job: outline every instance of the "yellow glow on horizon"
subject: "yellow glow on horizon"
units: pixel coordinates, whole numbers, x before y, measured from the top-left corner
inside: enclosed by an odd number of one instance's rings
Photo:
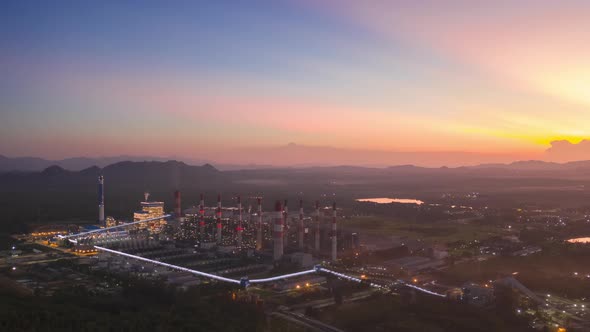
[[[578,143],[585,139],[588,135],[577,131],[558,133],[549,133],[542,131],[525,130],[518,132],[495,128],[491,128],[468,126],[463,126],[461,127],[457,127],[457,130],[465,134],[488,137],[492,139],[497,138],[506,139],[512,141],[512,148],[516,150],[526,150],[533,151],[539,149],[535,146],[550,146],[551,141],[566,140],[574,144]]]
[[[558,72],[548,73],[545,74],[541,77],[534,79],[533,84],[536,84],[540,90],[549,95],[585,106],[590,106],[590,68],[579,67],[577,68],[569,68]]]

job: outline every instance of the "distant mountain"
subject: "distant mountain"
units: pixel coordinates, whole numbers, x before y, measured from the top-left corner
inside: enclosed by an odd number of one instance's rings
[[[19,171],[32,172],[41,171],[51,166],[58,166],[66,170],[77,171],[96,166],[101,168],[112,164],[124,161],[166,161],[171,158],[165,158],[149,156],[126,156],[102,157],[96,158],[80,157],[70,158],[59,160],[50,160],[34,157],[18,157],[12,158],[0,155],[0,172],[13,171]]]
[[[221,172],[211,165],[195,166],[188,165],[182,162],[174,161],[159,162],[155,161],[141,162],[124,161],[101,168],[95,165],[80,171],[71,171],[57,165],[52,165],[40,172],[6,172],[0,175],[0,184],[5,185],[16,184],[21,187],[34,186],[40,186],[39,190],[43,190],[45,185],[56,182],[56,177],[63,186],[70,184],[91,184],[89,188],[95,189],[92,185],[96,183],[96,178],[100,175],[104,175],[108,186],[112,188],[125,188],[136,187],[140,190],[147,190],[152,188],[156,190],[165,190],[180,189],[184,187],[208,187],[223,181]]]
[[[502,169],[518,170],[535,171],[560,171],[580,169],[590,168],[590,160],[579,161],[575,161],[564,163],[549,162],[545,161],[535,160],[531,160],[527,161],[518,161],[507,164],[484,164],[470,167],[470,168],[481,169],[489,169],[493,168]]]
[[[399,165],[410,164],[431,167],[445,166],[454,167],[465,165],[475,165],[482,163],[508,162],[517,159],[517,154],[492,154],[457,151],[400,151],[374,150],[354,148],[342,148],[338,147],[305,145],[290,143],[286,145],[242,148],[233,150],[229,153],[219,155],[217,161],[221,163],[230,163],[238,160],[246,164],[271,164],[277,167],[305,167],[349,165],[369,167],[387,167],[393,165]]]
[[[39,158],[33,157],[27,157],[11,158],[0,155],[0,171],[39,171],[44,169],[54,164],[50,161]]]
[[[183,206],[187,207],[198,201],[199,193],[205,193],[209,202],[214,201],[214,196],[219,192],[240,187],[231,184],[227,176],[211,165],[193,166],[177,161],[155,162],[157,161],[141,162],[124,161],[101,168],[95,165],[79,171],[71,171],[57,165],[52,165],[39,172],[0,172],[0,212],[6,220],[11,220],[11,225],[4,224],[0,219],[0,229],[38,220],[49,220],[58,221],[66,219],[78,218],[91,222],[95,222],[97,207],[97,177],[102,174],[105,178],[105,198],[108,214],[127,219],[132,218],[132,213],[139,208],[139,203],[143,198],[143,193],[147,191],[151,193],[151,199],[165,202],[168,212],[173,208],[173,192],[180,189],[182,193]],[[226,201],[231,200],[232,195],[223,195]]]
[[[34,157],[15,157],[13,158],[0,155],[0,172],[20,171],[25,172],[38,172],[55,165],[67,170],[74,171],[80,171],[95,166],[101,168],[117,163],[127,161],[141,162],[142,161],[157,161],[164,162],[170,160],[179,160],[179,158],[173,157],[135,156],[128,156],[124,155],[120,156],[91,158],[87,157],[77,157],[58,160],[50,160]],[[223,170],[258,169],[265,169],[275,167],[269,164],[258,164],[254,163],[244,164],[219,164],[215,163],[216,168]],[[183,160],[190,165],[201,165],[212,162],[204,159],[192,159]]]
[[[404,160],[416,159],[420,153],[398,153],[372,152],[336,149],[328,147],[310,147],[298,145],[292,143],[284,147],[280,147],[269,150],[251,151],[255,155],[263,151],[281,156],[281,160],[290,162],[289,166],[255,163],[233,164],[215,163],[215,168],[221,171],[260,170],[293,168],[313,170],[332,169],[339,172],[374,169],[386,169],[391,172],[412,173],[431,172],[437,169],[471,171],[477,170],[516,171],[569,171],[578,169],[582,170],[590,168],[590,160],[576,161],[561,163],[538,160],[517,161],[509,163],[487,163],[466,166],[456,165],[450,161],[454,158],[462,159],[467,153],[439,153],[440,157],[445,159],[450,167],[430,167],[418,166],[404,163]],[[51,166],[58,166],[65,170],[72,171],[87,170],[92,167],[102,168],[119,163],[130,162],[165,162],[173,158],[167,158],[148,156],[119,156],[94,158],[82,157],[70,158],[59,160],[50,160],[34,157],[22,157],[12,158],[0,155],[0,172],[18,171],[23,172],[40,172]],[[376,154],[382,156],[382,163],[375,165],[357,165],[357,160],[371,160]],[[192,159],[188,161],[184,161],[187,166],[194,165],[202,165],[211,162],[201,159]],[[399,160],[399,164],[391,166],[385,166],[386,159]],[[341,160],[335,156],[346,151],[347,159]],[[307,160],[314,160],[314,162],[304,162]],[[333,156],[335,161],[329,162]]]

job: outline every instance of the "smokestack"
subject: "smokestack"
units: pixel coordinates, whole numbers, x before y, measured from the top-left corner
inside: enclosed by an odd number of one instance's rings
[[[205,233],[205,223],[204,216],[205,212],[204,207],[204,195],[200,193],[200,197],[199,216],[200,218],[199,223],[199,227],[200,241],[201,245],[204,241]]]
[[[274,229],[274,252],[273,257],[276,262],[281,259],[283,255],[283,217],[284,219],[283,209],[282,205],[280,201],[276,201],[275,206],[275,212],[273,217]]]
[[[318,252],[320,251],[320,216],[319,201],[316,201],[315,205],[316,209],[316,220],[315,239],[315,251]]]
[[[105,222],[104,201],[104,178],[101,174],[98,178],[98,220],[99,224],[101,227],[105,226]]]
[[[333,206],[333,210],[332,231],[332,250],[331,257],[333,262],[337,260],[337,225],[336,221],[337,217],[336,203],[334,201]]]
[[[216,228],[217,226],[217,243],[221,245],[222,237],[222,220],[221,222],[222,217],[221,198],[221,194],[218,194],[217,207],[216,213],[217,223]]]
[[[256,245],[256,249],[258,250],[262,250],[262,229],[263,225],[262,216],[262,207],[261,198],[257,198],[258,204],[258,219],[257,230]]]
[[[299,250],[303,250],[304,248],[304,231],[303,212],[303,201],[304,200],[300,199],[299,216],[298,235]]]
[[[288,212],[288,200],[286,199],[284,200],[283,219],[283,248],[286,248],[288,244],[289,225]]]
[[[237,246],[240,247],[242,246],[242,234],[243,230],[242,223],[242,209],[241,196],[238,196],[238,207],[239,217],[239,221],[237,229]]]
[[[179,190],[176,190],[174,193],[175,202],[175,206],[174,210],[175,218],[179,219],[182,215],[181,206],[181,194]]]

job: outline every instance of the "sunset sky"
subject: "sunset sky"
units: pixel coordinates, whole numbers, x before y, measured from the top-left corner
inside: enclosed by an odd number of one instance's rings
[[[469,160],[457,156],[456,164],[546,158],[551,141],[568,140],[581,150],[567,159],[590,159],[590,147],[581,148],[590,131],[590,1],[521,0],[517,1],[355,1],[351,0],[261,1],[215,1],[1,1],[0,11],[0,154],[11,156],[38,156],[53,159],[76,156],[145,155],[182,157],[235,163],[251,161],[252,151],[265,151],[263,163],[278,163],[270,149],[293,142],[305,148],[332,147],[337,155],[361,151],[410,153],[408,159],[379,160],[374,163],[415,163],[411,156],[418,152],[428,165],[436,165],[441,152],[465,152],[480,156]]]

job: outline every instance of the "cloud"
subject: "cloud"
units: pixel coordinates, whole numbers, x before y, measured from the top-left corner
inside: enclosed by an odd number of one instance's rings
[[[585,139],[577,143],[573,143],[567,140],[560,140],[551,142],[551,147],[545,151],[545,159],[552,161],[559,162],[564,162],[584,160],[590,160],[590,140]]]

